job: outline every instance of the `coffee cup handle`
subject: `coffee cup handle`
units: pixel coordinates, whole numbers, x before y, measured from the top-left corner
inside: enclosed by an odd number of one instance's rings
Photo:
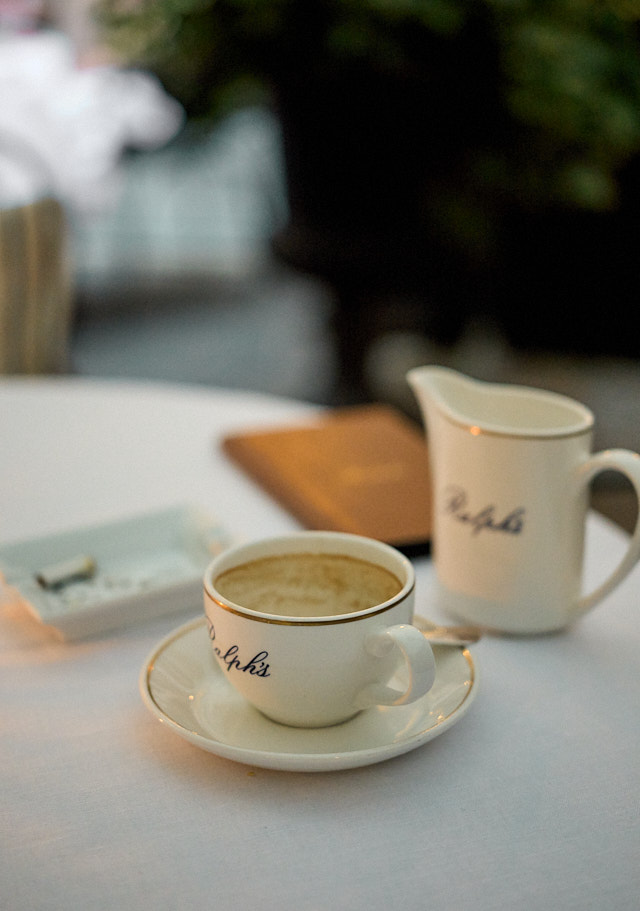
[[[377,682],[369,684],[361,690],[356,699],[357,708],[361,709],[377,705],[400,705],[414,702],[429,691],[433,685],[436,672],[435,659],[431,646],[424,636],[417,628],[407,624],[399,624],[370,634],[365,641],[365,650],[369,655],[379,658],[387,657],[394,648],[399,651],[408,671],[409,677],[409,686],[405,691]]]
[[[634,488],[639,507],[635,528],[626,551],[616,568],[595,590],[579,599],[575,606],[576,615],[583,614],[595,606],[607,595],[620,584],[633,568],[640,558],[640,455],[626,449],[612,449],[595,454],[581,467],[582,481],[585,485],[590,483],[596,475],[605,470],[612,470],[620,472],[628,478]]]

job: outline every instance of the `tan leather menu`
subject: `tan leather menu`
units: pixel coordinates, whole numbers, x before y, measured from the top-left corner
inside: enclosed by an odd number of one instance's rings
[[[375,404],[330,410],[309,423],[267,430],[252,430],[226,437],[222,443],[224,451],[307,528],[351,532],[379,539],[406,550],[424,551],[430,539],[430,486],[426,443],[420,428],[391,406]]]

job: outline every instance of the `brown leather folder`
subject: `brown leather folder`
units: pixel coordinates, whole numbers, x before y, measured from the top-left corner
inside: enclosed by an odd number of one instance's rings
[[[387,405],[375,404],[326,411],[308,423],[266,430],[256,429],[225,437],[222,444],[224,451],[307,528],[351,532],[379,539],[408,552],[422,552],[428,549],[431,530],[431,496],[426,443],[421,429],[397,410]]]

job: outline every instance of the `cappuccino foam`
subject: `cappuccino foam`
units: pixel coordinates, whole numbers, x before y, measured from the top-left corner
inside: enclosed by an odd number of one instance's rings
[[[239,605],[262,613],[295,617],[325,617],[361,611],[385,602],[399,593],[403,586],[395,575],[381,566],[351,556],[331,554],[294,553],[256,559],[223,572],[214,581],[215,588],[225,598]]]

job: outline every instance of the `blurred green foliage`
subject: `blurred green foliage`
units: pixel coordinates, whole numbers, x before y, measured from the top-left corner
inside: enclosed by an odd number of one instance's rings
[[[491,128],[465,134],[466,168],[458,183],[443,191],[442,209],[464,222],[464,194],[493,199],[492,205],[509,205],[534,210],[554,206],[600,211],[615,208],[618,195],[617,174],[640,150],[640,46],[638,42],[639,3],[629,0],[299,0],[101,0],[98,17],[105,35],[124,61],[151,69],[193,118],[216,115],[232,106],[267,96],[271,85],[282,79],[298,80],[358,65],[392,77],[400,75],[426,80],[441,97],[436,108],[451,99],[460,118],[466,118],[464,85],[476,104],[475,80],[490,80],[480,95]],[[473,118],[481,124],[485,111],[473,111]],[[477,69],[478,57],[491,65]],[[438,143],[437,123],[430,141]]]

